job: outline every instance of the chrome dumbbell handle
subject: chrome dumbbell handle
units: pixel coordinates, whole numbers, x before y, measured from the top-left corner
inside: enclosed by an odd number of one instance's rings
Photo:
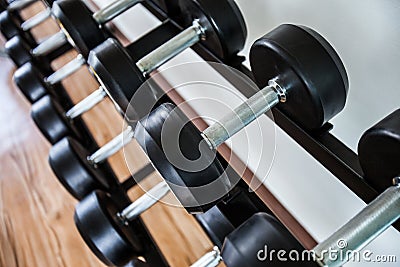
[[[98,11],[93,14],[93,18],[101,25],[106,23],[110,21],[130,8],[135,5],[143,1],[144,0],[118,0],[111,3],[105,7]]]
[[[123,222],[127,223],[132,220],[136,219],[138,217],[144,212],[150,208],[170,192],[170,190],[166,182],[163,181],[154,187],[145,194],[130,205],[117,215]]]
[[[103,146],[90,156],[87,158],[90,163],[94,165],[95,165],[102,162],[108,158],[109,157],[113,155],[129,143],[134,137],[134,132],[131,126],[128,126],[127,129],[113,139],[105,145]]]
[[[276,105],[281,101],[285,101],[285,96],[278,92],[284,92],[283,90],[276,81],[270,81],[268,86],[261,90],[235,109],[227,114],[220,120],[203,131],[202,135],[212,150],[215,149],[231,137]]]
[[[86,62],[85,58],[81,55],[79,54],[77,57],[66,64],[61,68],[56,71],[45,79],[46,84],[54,85],[60,82],[80,69]]]
[[[37,57],[41,56],[45,56],[57,49],[68,42],[67,38],[63,31],[62,30],[48,38],[44,41],[41,43],[31,51],[32,55]]]
[[[219,264],[222,260],[221,254],[219,248],[215,246],[213,249],[213,251],[209,252],[206,254],[193,264],[192,263],[191,267],[215,267],[219,265]]]
[[[161,66],[174,57],[193,45],[198,42],[205,37],[205,30],[196,19],[192,25],[192,26],[186,29],[176,36],[147,55],[141,59],[135,65],[140,69],[144,76],[146,76]]]
[[[341,266],[349,260],[349,256],[352,252],[361,250],[393,224],[397,220],[400,218],[400,178],[395,178],[395,185],[389,188],[379,196],[347,223],[327,239],[316,246],[313,250],[319,258],[318,263],[322,266],[328,266],[330,267]],[[346,257],[340,257],[335,260],[330,259],[328,251],[335,250]]]
[[[24,31],[28,31],[42,23],[47,19],[50,18],[52,13],[51,8],[46,8],[45,10],[39,13],[25,21],[21,24],[21,29]]]
[[[107,96],[106,92],[102,86],[101,85],[98,89],[78,103],[68,111],[66,113],[66,117],[72,120],[73,119],[79,116],[88,111],[98,104],[99,103]]]

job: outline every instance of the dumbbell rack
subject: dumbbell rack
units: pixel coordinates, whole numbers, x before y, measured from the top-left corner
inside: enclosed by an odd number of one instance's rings
[[[309,132],[305,130],[285,115],[279,108],[272,109],[273,118],[277,125],[283,130],[320,163],[327,169],[348,188],[367,204],[377,197],[380,194],[363,179],[364,175],[358,160],[358,155],[330,132],[334,126],[328,123],[317,132]],[[251,72],[243,63],[245,58],[241,56],[237,56],[225,62],[214,56],[212,52],[200,44],[196,44],[192,49],[207,62],[223,63],[241,72],[254,81],[254,78]],[[215,69],[225,78],[234,85],[245,97],[251,97],[254,93],[239,79],[232,81],[233,76]],[[166,14],[156,6],[147,1],[142,4],[156,17],[162,21],[168,18]],[[394,226],[397,230],[400,230],[400,224],[398,221]],[[177,23],[176,26],[179,30],[183,30]],[[179,22],[179,17],[173,19]]]
[[[278,108],[274,108],[272,112],[276,123],[283,130],[303,148],[360,198],[368,203],[378,195],[378,192],[369,185],[363,178],[363,173],[359,163],[357,154],[348,147],[331,133],[333,125],[328,123],[317,132],[307,132],[289,118]],[[145,224],[139,219],[130,226],[142,233],[140,237],[145,245],[146,254],[145,257],[149,266],[169,266],[163,255],[154,241]],[[200,44],[196,44],[192,49],[207,62],[223,63],[238,70],[254,81],[251,71],[243,64],[245,57],[237,56],[227,61],[222,61],[206,48]],[[261,211],[265,211],[269,209],[274,213],[273,205],[279,205],[279,201],[268,195],[268,190],[259,194],[259,199],[252,199],[257,205]],[[131,203],[126,193],[122,187],[114,187],[111,196],[121,210]],[[172,35],[170,31],[176,32],[183,29],[179,25],[180,17],[175,17],[169,22],[168,26],[157,32],[159,38]],[[233,76],[215,69],[238,89],[241,93],[247,97],[252,96],[254,92],[249,90],[247,86],[244,85],[242,80],[231,80]],[[165,12],[149,1],[145,1],[142,5],[156,17],[162,21],[168,18]],[[315,240],[303,229],[299,231],[305,233],[300,240],[306,248],[311,248],[316,244]],[[146,46],[153,41],[149,38],[143,38],[139,43],[134,43],[131,47],[132,52]],[[239,188],[248,189],[249,180],[244,177],[239,177],[242,178],[238,186]],[[60,98],[65,102],[66,106],[72,106],[72,102],[68,96],[64,94]],[[229,219],[242,216],[241,212],[235,210],[230,213]],[[179,100],[172,96],[168,96],[162,101],[170,101],[179,104]],[[95,144],[93,136],[89,135],[87,137],[90,143]],[[112,174],[111,168],[106,162],[105,167]],[[233,172],[228,175],[238,177],[238,173]],[[400,231],[400,226],[398,222],[394,227]],[[224,158],[224,153],[219,151],[219,157]],[[93,145],[90,150],[95,150],[98,145]],[[233,192],[228,198],[232,198],[237,192]],[[293,227],[301,228],[300,224]],[[162,86],[160,83],[160,90]]]

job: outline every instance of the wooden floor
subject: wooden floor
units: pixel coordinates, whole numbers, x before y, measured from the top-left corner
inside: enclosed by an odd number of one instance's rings
[[[0,267],[29,266],[102,266],[85,245],[76,230],[73,221],[73,210],[76,202],[60,185],[50,169],[47,160],[50,147],[37,129],[30,117],[30,106],[11,80],[15,70],[11,60],[1,57],[0,62],[0,223]],[[211,243],[193,218],[182,209],[160,203],[141,216],[152,233],[171,266],[188,266],[212,247]],[[84,116],[84,118],[99,144],[103,144],[121,131],[124,124],[110,102],[106,101]],[[64,84],[75,102],[97,89],[98,85],[85,68],[66,80]],[[110,159],[110,163],[120,178],[126,177],[129,173],[124,160],[124,156],[120,153]],[[147,163],[147,159],[136,143],[131,143],[125,151],[135,154],[134,167],[138,169]],[[49,22],[34,30],[37,37],[43,37],[57,30],[57,26]],[[58,67],[74,57],[75,53],[69,53],[61,59],[56,61],[54,65]],[[133,200],[142,194],[141,189],[132,189],[130,193]],[[154,184],[160,179],[156,174],[147,182]],[[26,13],[37,12],[41,7],[36,5]]]

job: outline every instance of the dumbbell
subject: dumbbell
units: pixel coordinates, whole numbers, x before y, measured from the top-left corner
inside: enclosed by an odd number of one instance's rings
[[[263,202],[253,193],[250,193],[248,185],[243,182],[234,188],[228,197],[216,205],[203,213],[197,214],[195,216],[197,220],[213,243],[218,247],[221,248],[225,238],[229,234],[255,214],[259,212],[270,212]],[[236,212],[240,209],[240,213]]]
[[[82,200],[75,208],[74,220],[77,228],[80,234],[93,253],[103,262],[108,265],[119,266],[124,265],[135,258],[143,255],[144,250],[140,240],[139,241],[140,232],[135,231],[134,222],[143,212],[147,210],[168,194],[169,189],[165,182],[161,182],[141,197],[121,211],[111,198],[105,193],[101,191],[95,191]]]
[[[218,247],[214,247],[213,251],[206,254],[190,267],[216,267],[223,261],[227,267],[259,267],[272,266],[276,267],[303,266],[318,266],[314,263],[309,261],[298,262],[290,261],[281,261],[275,256],[272,261],[265,262],[257,257],[263,257],[264,250],[267,245],[269,251],[273,250],[277,252],[281,250],[286,251],[287,255],[291,251],[296,251],[300,256],[304,249],[300,244],[275,218],[268,214],[264,213],[257,213],[250,218],[226,237],[221,252]]]
[[[233,1],[229,0],[217,1],[207,0],[193,1],[178,1],[178,3],[184,20],[183,25],[186,29],[182,31],[170,40],[139,60],[137,61],[133,60],[132,52],[125,48],[117,41],[113,39],[109,39],[91,51],[88,60],[90,66],[98,80],[107,90],[108,94],[120,111],[125,112],[129,106],[129,102],[133,96],[146,80],[149,74],[186,49],[194,45],[199,43],[207,47],[218,57],[225,61],[229,60],[241,50],[244,46],[247,34],[246,25],[238,7]],[[149,111],[142,112],[138,111],[139,115],[147,115]],[[163,24],[169,24],[168,20]],[[134,110],[141,107],[133,107]]]
[[[391,185],[391,179],[400,175],[399,161],[400,157],[400,110],[399,108],[367,131],[364,134],[360,140],[358,147],[358,152],[361,166],[364,172],[364,176],[370,185],[380,192],[382,192]]]
[[[217,202],[233,188],[234,184],[224,172],[223,165],[215,155],[218,146],[276,105],[296,122],[309,131],[313,131],[321,127],[344,108],[348,87],[348,81],[345,69],[337,53],[324,38],[314,31],[303,26],[287,25],[281,25],[257,41],[252,47],[250,59],[255,78],[260,85],[269,84],[241,105],[202,132],[174,105],[169,103],[164,104],[151,112],[149,116],[141,120],[136,127],[136,138],[154,165],[170,186],[175,195],[184,207],[190,212],[202,212]],[[201,188],[208,188],[207,193]]]
[[[46,20],[51,17],[51,7],[54,1],[50,0],[43,1],[47,8],[30,18],[22,22],[20,16],[15,14],[15,12],[26,7],[36,1],[24,1],[19,0],[11,2],[7,9],[0,14],[0,29],[4,37],[8,40],[17,35],[21,35],[24,36],[26,32],[28,32],[42,23]]]
[[[79,57],[87,58],[89,51],[104,41],[110,35],[103,25],[143,0],[133,0],[115,1],[95,13],[91,12],[84,2],[80,0],[61,0],[54,3],[51,10],[52,15],[60,26],[62,30],[50,37],[33,49],[21,39],[16,39],[6,45],[6,49],[10,56],[15,61],[18,66],[28,62],[47,55],[51,52],[69,42],[79,53]],[[72,67],[73,63],[76,65],[83,65],[84,61],[77,59],[68,64]],[[80,66],[73,66],[77,68]]]
[[[128,126],[124,131],[106,144],[93,153],[74,139],[70,137],[66,137],[51,147],[49,155],[49,162],[53,171],[59,180],[76,199],[81,199],[89,193],[96,189],[100,189],[105,191],[109,191],[111,186],[108,181],[110,181],[109,173],[104,171],[101,167],[103,162],[113,155],[133,140],[133,132],[132,127]]]
[[[84,142],[85,135],[84,131],[88,131],[75,123],[77,118],[92,108],[106,97],[106,93],[100,85],[100,88],[96,90],[87,97],[75,105],[66,112],[60,103],[55,99],[49,95],[46,95],[41,98],[32,105],[31,116],[36,125],[48,141],[53,145],[54,145],[65,137],[69,136],[80,142]]]
[[[131,251],[131,245],[127,242],[118,247],[120,240],[130,240],[125,235],[133,235],[133,231],[123,232],[107,239],[110,245],[106,249],[104,244],[100,241],[108,233],[120,233],[121,226],[124,230],[126,225],[114,225],[115,219],[121,224],[120,219],[128,223],[150,207],[170,191],[164,182],[149,191],[148,196],[145,196],[136,201],[122,212],[117,213],[118,209],[112,208],[110,213],[107,207],[113,203],[103,192],[98,191],[93,193],[87,197],[76,207],[75,220],[79,230],[85,241],[95,254],[107,264],[120,265],[132,259],[135,253],[127,253],[123,251]],[[199,215],[201,224],[206,230],[207,234],[211,235],[212,240],[218,244],[230,233],[235,229],[231,222],[228,220],[218,207],[214,207],[203,214]],[[87,222],[90,218],[90,222],[101,221],[101,227],[98,227],[99,231],[89,231],[91,225]],[[245,207],[253,210],[254,207],[245,200],[239,202],[239,207]],[[226,203],[227,207],[233,203]],[[234,202],[232,208],[238,203]],[[145,175],[137,175],[143,177]]]
[[[102,85],[100,89],[72,109],[66,112],[50,99],[42,99],[32,107],[32,117],[46,137],[53,143],[65,136],[70,135],[77,136],[77,132],[69,120],[80,115],[91,108],[103,99],[107,93],[123,113],[128,109],[128,102],[142,83],[144,83],[149,73],[202,38],[203,32],[212,36],[216,34],[201,26],[198,21],[194,20],[193,25],[145,56],[137,62],[135,67],[132,63],[138,56],[138,52],[132,53],[122,47],[117,40],[109,39],[97,47],[90,53],[88,61],[91,69]],[[228,1],[220,1],[216,7],[220,8],[198,16],[201,20],[214,14],[219,10],[225,10],[225,16],[231,15],[230,19],[224,18],[220,24],[216,27],[221,37],[227,34],[222,30],[228,31],[227,21],[232,21],[232,25],[243,23],[242,18],[236,16],[237,6]],[[220,42],[219,46],[224,47],[226,41],[231,47],[222,54],[229,59],[231,52],[239,50],[244,44],[245,38],[237,37],[245,35],[245,31],[223,41],[207,40],[203,42],[210,42],[210,46],[217,46],[216,42]],[[26,95],[41,95],[46,93],[42,81],[40,86],[31,86],[40,82],[42,78],[36,79],[37,83],[27,82],[35,80],[34,78],[29,79],[21,78],[26,86],[19,85]],[[55,84],[64,76],[62,71],[60,75],[58,71],[48,78],[47,82],[51,81]],[[157,35],[158,31],[169,24],[165,23],[147,34],[147,38]],[[20,76],[17,70],[16,76],[23,77],[39,77],[32,71],[24,71],[25,75]],[[203,0],[204,8],[211,6],[210,0]],[[189,8],[191,1],[185,1],[184,7]],[[218,18],[213,21],[219,22]]]
[[[101,190],[108,193],[113,193],[117,188],[123,191],[127,191],[138,182],[155,171],[151,164],[148,164],[132,176],[130,176],[120,183],[112,170],[107,165],[105,166],[99,158],[101,152],[106,153],[113,153],[111,143],[96,152],[92,154],[78,142],[71,138],[66,138],[57,143],[56,147],[52,148],[50,154],[50,165],[59,181],[70,194],[76,199],[81,200],[95,190]],[[95,164],[93,161],[100,161]],[[113,141],[116,142],[115,138]],[[67,154],[62,154],[64,152]]]
[[[226,236],[235,230],[234,226],[222,212],[218,207],[219,206],[214,206],[204,213],[196,215],[196,218],[212,242],[218,247],[222,247],[223,242]]]

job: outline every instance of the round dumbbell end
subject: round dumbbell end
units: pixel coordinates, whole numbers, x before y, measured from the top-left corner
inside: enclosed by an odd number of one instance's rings
[[[93,72],[98,78],[107,90],[109,95],[117,105],[118,105],[122,112],[127,112],[129,105],[129,103],[134,95],[146,80],[144,76],[135,64],[134,61],[126,51],[124,47],[115,39],[109,38],[103,43],[91,51],[88,60],[88,64],[90,65]]]
[[[31,51],[31,47],[28,42],[25,41],[22,37],[18,36],[13,36],[10,40],[6,42],[5,46],[5,50],[8,55],[12,59],[16,66],[20,67],[26,63],[34,60],[30,51]]]
[[[75,140],[69,137],[66,137],[57,143],[51,148],[49,156],[49,164],[59,180],[68,191],[72,195],[77,199],[82,199],[91,192],[97,189],[105,190],[109,190],[107,180],[106,182],[106,177],[103,176],[100,168],[96,168],[89,164],[87,158],[90,153]]]
[[[44,76],[32,63],[28,62],[16,70],[13,77],[15,82],[21,91],[29,102],[33,103],[37,101],[41,98],[48,93],[49,89],[47,85],[45,84],[44,80]]]
[[[37,126],[45,137],[50,143],[54,145],[63,138],[69,136],[82,140],[82,136],[79,130],[75,127],[74,123],[65,116],[65,112],[58,102],[54,100],[50,95],[46,95],[32,105],[31,116]]]
[[[365,175],[365,179],[375,188],[381,192],[385,190],[392,185],[392,179],[400,175],[400,165],[399,161],[400,157],[400,109],[398,109],[379,122],[374,126],[364,133],[359,142],[358,151],[360,163]]]
[[[259,213],[254,215],[248,220],[240,226],[233,232],[226,237],[222,251],[222,257],[227,266],[234,267],[263,267],[272,264],[272,266],[282,267],[297,266],[317,266],[316,264],[285,261],[282,261],[277,258],[275,253],[273,260],[271,261],[269,256],[264,254],[274,249],[277,253],[280,250],[284,250],[287,256],[292,250],[301,253],[304,249],[294,237],[289,233],[287,229],[280,224],[275,218],[265,213]],[[261,259],[265,256],[267,256],[266,260]]]
[[[337,53],[329,43],[320,35],[307,27],[287,24],[278,27],[255,42],[251,49],[250,58],[253,72],[258,85],[262,88],[266,86],[271,79],[277,79],[278,84],[286,90],[287,100],[284,104],[280,105],[280,109],[285,112],[288,116],[308,130],[318,129],[342,110],[345,105],[349,83],[345,68]]]
[[[18,23],[22,23],[17,19],[19,18],[14,16],[8,11],[2,11],[0,14],[0,30],[4,37],[8,40],[15,36],[19,34],[20,28]]]
[[[107,265],[122,266],[127,263],[140,254],[142,249],[136,233],[128,226],[123,224],[117,217],[119,211],[111,199],[103,192],[99,191],[95,191],[82,200],[76,207],[74,218],[77,227],[80,234],[86,243],[96,256]]]
[[[196,215],[197,220],[210,238],[213,243],[218,247],[221,248],[223,243],[226,236],[235,230],[235,228],[232,224],[221,211],[218,206],[214,206],[214,207],[210,209],[206,212],[201,214]]]
[[[238,181],[229,180],[221,164],[215,155],[215,151],[212,151],[201,136],[200,132],[180,110],[175,105],[167,103],[160,106],[152,112],[147,118],[142,120],[137,126],[135,134],[139,143],[147,153],[154,165],[169,184],[172,191],[180,201],[183,206],[191,212],[203,212],[208,209],[216,202],[228,193]]]
[[[243,17],[238,7],[234,1],[230,0],[221,1],[207,0],[198,0],[196,1],[179,1],[182,10],[182,14],[186,14],[185,22],[188,26],[191,25],[194,19],[198,19],[201,25],[207,28],[204,44],[220,58],[227,60],[242,50],[245,44],[247,36],[247,28]]]
[[[106,39],[105,35],[93,18],[92,13],[83,1],[79,0],[67,0],[63,1],[58,1],[54,2],[52,10],[54,15],[66,31],[80,53],[86,58],[88,57],[90,51]]]

